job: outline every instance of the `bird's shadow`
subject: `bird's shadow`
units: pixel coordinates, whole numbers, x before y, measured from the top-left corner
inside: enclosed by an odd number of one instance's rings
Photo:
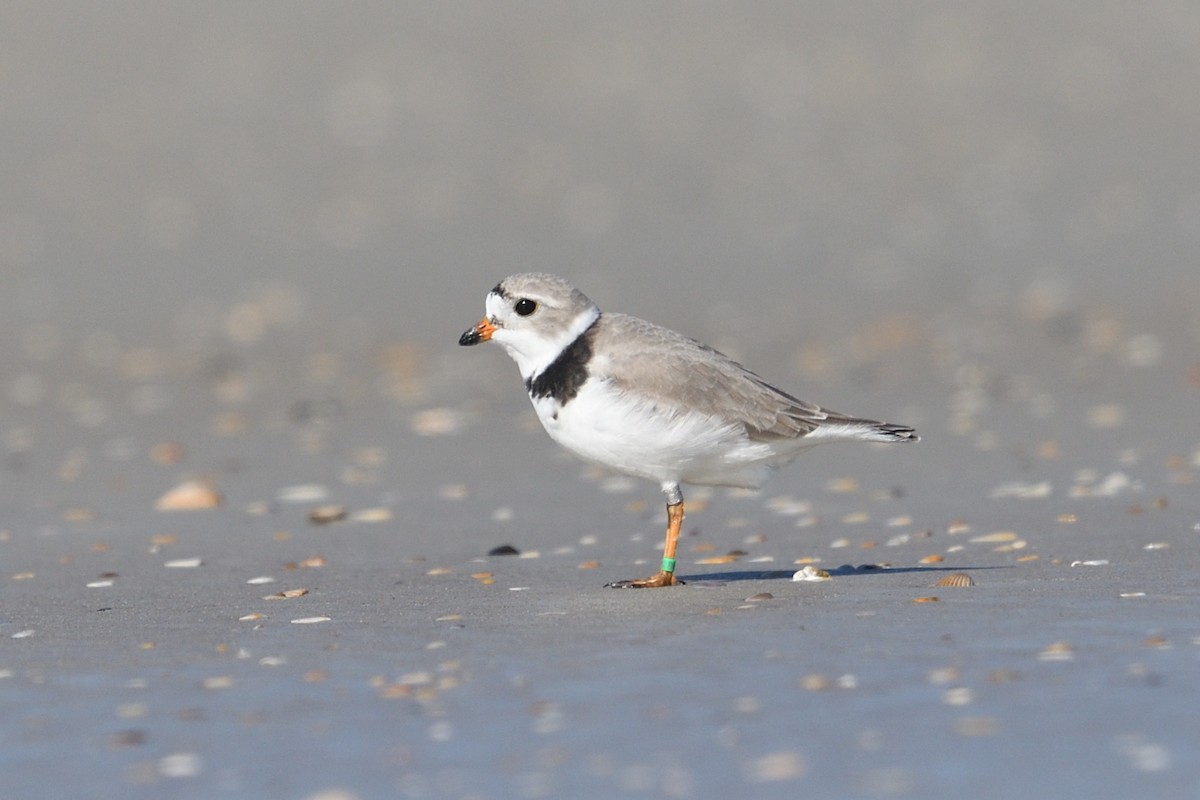
[[[831,577],[866,576],[886,574],[915,573],[964,572],[970,570],[982,570],[1007,569],[1007,566],[935,566],[894,567],[871,564],[864,564],[857,566],[848,564],[825,570]],[[796,570],[743,570],[678,576],[685,584],[695,586],[716,585],[739,581],[791,580]]]

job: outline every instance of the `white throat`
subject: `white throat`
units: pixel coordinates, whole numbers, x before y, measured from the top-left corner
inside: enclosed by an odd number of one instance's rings
[[[535,378],[554,362],[564,350],[595,322],[600,315],[599,309],[593,306],[578,316],[556,336],[548,336],[531,329],[515,331],[503,328],[497,329],[492,339],[502,345],[511,358],[515,361],[524,380]]]

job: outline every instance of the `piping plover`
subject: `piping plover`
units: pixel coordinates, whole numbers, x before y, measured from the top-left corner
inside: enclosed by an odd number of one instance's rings
[[[461,336],[458,344],[468,346],[491,340],[500,343],[517,364],[538,417],[552,439],[582,459],[621,473],[657,482],[666,496],[668,522],[661,569],[654,577],[610,583],[616,588],[661,587],[675,585],[676,547],[683,517],[682,483],[757,488],[777,469],[817,443],[836,441],[903,442],[919,440],[913,428],[847,416],[795,398],[714,349],[681,334],[628,315],[601,312],[594,302],[559,276],[529,272],[504,278],[486,297],[484,318]]]

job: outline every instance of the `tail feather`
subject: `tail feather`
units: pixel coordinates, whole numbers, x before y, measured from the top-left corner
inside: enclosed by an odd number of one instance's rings
[[[859,441],[892,443],[893,442],[916,442],[920,438],[914,429],[908,426],[881,422],[873,420],[831,414],[827,419],[821,422],[800,439],[808,444],[827,441]]]
[[[866,432],[866,439],[870,441],[891,442],[918,442],[920,438],[915,429],[902,425],[888,423],[868,422],[869,427]]]

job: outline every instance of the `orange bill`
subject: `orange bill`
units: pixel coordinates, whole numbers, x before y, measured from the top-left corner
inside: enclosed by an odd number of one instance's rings
[[[475,345],[490,340],[496,328],[486,316],[472,328],[463,333],[458,343],[463,346],[468,346]]]

